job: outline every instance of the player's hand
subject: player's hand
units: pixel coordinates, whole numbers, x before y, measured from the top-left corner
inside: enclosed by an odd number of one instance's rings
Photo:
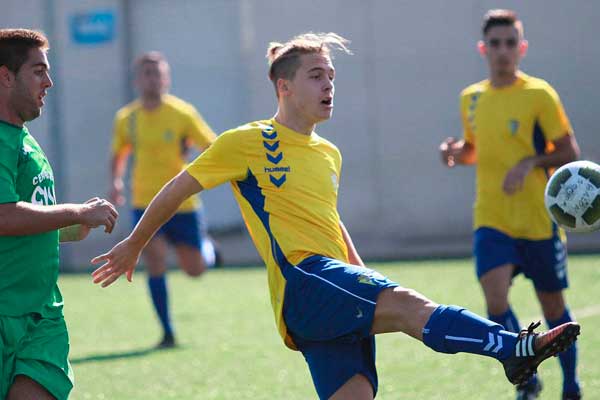
[[[450,167],[454,167],[456,164],[456,158],[458,158],[462,150],[462,142],[453,137],[448,137],[440,144],[439,148],[442,161],[446,166]]]
[[[522,190],[524,182],[526,177],[531,171],[535,166],[535,160],[532,158],[526,158],[522,160],[508,172],[504,180],[503,185],[503,190],[506,194],[511,195],[518,191]]]
[[[128,281],[132,281],[133,272],[138,262],[141,252],[141,248],[131,243],[129,239],[125,239],[113,247],[109,252],[96,257],[90,261],[93,264],[105,263],[91,273],[95,284],[101,283],[101,287],[107,287],[117,280],[121,275],[125,273]]]
[[[111,190],[109,196],[110,201],[114,204],[118,206],[124,206],[126,199],[123,194],[124,188],[124,184],[122,179],[118,178],[113,180]]]
[[[81,205],[80,211],[81,224],[93,228],[103,225],[106,233],[111,233],[114,228],[116,221],[118,217],[118,213],[113,205],[106,200],[95,197],[90,199]]]

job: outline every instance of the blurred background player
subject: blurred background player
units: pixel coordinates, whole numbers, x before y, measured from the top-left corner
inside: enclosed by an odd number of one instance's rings
[[[520,325],[508,301],[508,293],[513,277],[521,272],[533,282],[547,324],[551,328],[573,320],[563,296],[563,290],[568,287],[567,274],[567,256],[563,233],[551,221],[544,206],[544,189],[551,169],[578,159],[579,149],[569,122],[558,95],[547,82],[525,74],[518,69],[521,58],[525,56],[528,44],[523,35],[523,27],[514,11],[507,10],[491,10],[485,15],[483,25],[483,38],[478,45],[481,54],[489,64],[489,78],[466,88],[461,95],[461,113],[464,129],[464,139],[447,138],[440,146],[443,162],[450,167],[459,164],[476,164],[476,181],[477,195],[474,208],[474,251],[477,273],[485,298],[490,319],[515,332],[519,331]],[[563,399],[580,399],[581,393],[576,371],[577,349],[575,345],[559,356],[564,378]],[[536,378],[518,388],[517,399],[536,398],[541,388],[541,382]]]
[[[111,199],[118,205],[123,205],[125,201],[123,194],[123,179],[126,169],[128,156],[133,153],[132,190],[133,225],[137,223],[153,197],[165,184],[185,167],[189,151],[194,146],[201,151],[208,147],[215,139],[215,134],[192,105],[168,93],[171,81],[169,64],[162,54],[157,52],[149,52],[142,55],[134,62],[135,85],[140,97],[119,110],[116,115],[114,126],[113,155],[111,167],[112,177]],[[165,274],[168,245],[173,245],[179,265],[189,276],[195,277],[202,274],[207,267],[215,264],[215,249],[211,240],[207,237],[198,197],[194,196],[186,200],[180,207],[178,211],[145,248],[144,261],[147,268],[149,289],[155,309],[163,329],[163,337],[157,347],[172,347],[176,344],[170,318],[167,287]]]
[[[46,52],[49,47],[47,39],[41,32],[22,29],[0,29],[0,36],[0,398],[12,400],[21,399],[67,399],[73,385],[73,374],[68,360],[69,338],[63,315],[63,299],[57,284],[59,265],[59,242],[84,240],[92,227],[104,225],[107,233],[112,231],[118,215],[111,203],[95,197],[82,204],[57,204],[53,171],[43,151],[23,124],[40,116],[47,92],[52,86]]]
[[[534,324],[518,335],[504,330],[500,325],[475,315],[460,307],[439,305],[412,290],[404,288],[365,266],[336,210],[342,158],[337,147],[313,131],[317,124],[330,119],[333,109],[335,71],[330,55],[330,46],[347,51],[346,40],[335,34],[302,34],[283,44],[271,43],[268,50],[269,76],[275,87],[278,107],[274,118],[252,122],[224,133],[186,169],[165,185],[153,200],[130,235],[107,253],[93,259],[92,263],[106,262],[93,273],[94,282],[106,287],[125,273],[130,281],[141,252],[152,236],[173,214],[188,197],[226,182],[230,183],[256,247],[266,265],[273,309],[280,335],[287,346],[302,352],[307,362],[319,397],[323,399],[374,399],[378,384],[375,363],[375,333],[403,332],[423,342],[434,350],[446,353],[467,352],[492,357],[502,362],[509,379],[513,384],[529,377],[541,361],[570,345],[580,331],[576,323],[565,324],[544,334],[533,334]]]

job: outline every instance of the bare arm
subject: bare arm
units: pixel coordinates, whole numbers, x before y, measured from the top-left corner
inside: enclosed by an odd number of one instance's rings
[[[20,201],[21,202],[0,204],[0,236],[32,235],[59,229],[71,225],[77,224],[81,222],[79,205],[75,204],[64,204],[47,206],[41,205],[37,205]]]
[[[36,205],[24,202],[0,204],[0,236],[17,236],[38,234],[59,229],[59,238],[60,242],[83,240],[92,228],[102,225],[105,226],[105,232],[109,233],[113,230],[118,214],[113,205],[105,200],[97,198],[93,198],[82,204],[64,204],[48,206]]]
[[[140,221],[127,239],[134,243],[142,249],[155,233],[167,220],[173,216],[179,207],[187,198],[203,189],[196,179],[194,178],[185,171],[183,171],[165,185],[150,203]]]
[[[364,267],[365,265],[357,251],[349,234],[344,224],[340,220],[340,227],[342,234],[342,236],[347,248],[349,260],[349,263],[355,265],[362,266]]]
[[[203,189],[196,179],[187,172],[183,171],[165,185],[150,203],[139,222],[129,236],[112,248],[109,252],[94,258],[91,263],[95,264],[105,261],[103,265],[93,272],[94,283],[102,283],[102,288],[110,285],[124,273],[126,273],[127,279],[131,282],[132,275],[142,250],[158,229],[173,215],[184,200]]]
[[[130,152],[131,151],[127,150],[114,154],[111,163],[111,181],[110,200],[117,205],[123,205],[125,202],[125,198],[123,194],[124,185],[123,181],[123,177],[126,171],[128,157]]]
[[[464,139],[460,140],[456,140],[456,138],[450,137],[440,144],[439,148],[442,161],[447,167],[453,167],[458,164],[467,165],[471,165],[476,163],[476,154],[474,145],[465,141]]]
[[[508,194],[512,194],[522,189],[525,178],[534,168],[545,168],[558,167],[569,162],[577,160],[580,154],[580,150],[575,138],[573,135],[566,135],[553,142],[555,150],[550,153],[527,157],[522,160],[508,172],[503,183],[503,190]]]
[[[0,236],[8,236],[31,235],[59,229],[78,224],[83,224],[92,227],[104,225],[107,233],[111,233],[118,215],[112,204],[103,199],[93,198],[82,204],[63,204],[46,206],[22,202],[0,204]]]
[[[548,168],[553,167],[558,167],[578,159],[580,155],[580,150],[574,135],[566,135],[553,142],[555,150],[550,153],[546,154],[537,155],[533,157],[534,167]]]

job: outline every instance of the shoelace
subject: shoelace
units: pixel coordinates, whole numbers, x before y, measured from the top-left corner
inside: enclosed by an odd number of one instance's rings
[[[541,321],[538,320],[538,321],[534,323],[535,322],[530,323],[530,324],[527,329],[522,329],[520,332],[519,337],[527,336],[533,334],[534,334],[534,330],[541,325]]]

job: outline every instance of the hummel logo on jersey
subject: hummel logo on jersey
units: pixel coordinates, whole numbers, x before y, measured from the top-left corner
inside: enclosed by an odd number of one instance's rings
[[[279,178],[277,178],[273,175],[269,175],[270,180],[275,186],[279,188],[280,187],[286,182],[286,174],[284,174]]]
[[[509,127],[511,135],[514,136],[518,130],[520,125],[519,121],[515,119],[511,119],[509,122]]]
[[[285,166],[287,167],[265,167],[263,168],[265,173],[282,172],[289,172],[291,171],[291,167],[289,166]]]
[[[283,153],[281,152],[277,153],[279,154],[273,155],[266,153],[266,156],[267,160],[273,164],[277,165],[283,158]]]
[[[272,184],[279,188],[286,182],[287,178],[286,172],[290,172],[290,167],[274,167],[277,165],[283,160],[284,156],[282,151],[277,152],[279,149],[279,142],[277,133],[271,125],[261,131],[262,137],[268,140],[263,140],[263,145],[266,150],[265,157],[270,164],[275,166],[264,167],[264,171],[269,174],[269,179]],[[284,172],[282,175],[278,177],[272,174],[274,172]]]
[[[265,139],[272,140],[276,139],[277,137],[277,133],[276,131],[272,131],[272,133],[268,133],[271,131],[265,129],[265,130],[262,131],[262,135]]]
[[[275,152],[279,147],[279,141],[273,142],[271,145],[269,142],[265,141],[263,141],[263,145],[268,151]]]

